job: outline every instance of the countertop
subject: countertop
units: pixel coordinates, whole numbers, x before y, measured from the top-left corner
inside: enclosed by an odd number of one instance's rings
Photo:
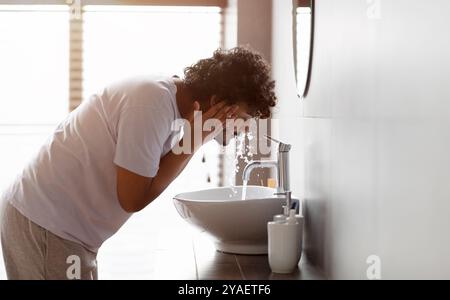
[[[267,255],[241,255],[227,254],[216,251],[213,245],[204,234],[199,233],[193,237],[193,240],[196,270],[196,279],[203,280],[319,280],[324,278],[319,270],[312,266],[303,255],[298,268],[294,273],[285,275],[272,273],[269,264]]]
[[[161,199],[142,212],[133,216],[120,232],[105,243],[100,250],[98,259],[99,267],[99,279],[158,279],[181,280],[293,280],[324,279],[321,272],[308,263],[303,254],[298,269],[293,274],[285,275],[273,274],[270,269],[267,255],[252,256],[227,254],[217,251],[209,237],[188,224],[178,215],[171,202]]]

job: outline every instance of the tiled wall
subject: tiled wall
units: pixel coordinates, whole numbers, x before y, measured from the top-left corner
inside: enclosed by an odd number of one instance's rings
[[[273,14],[273,63],[281,105],[278,115],[280,119],[279,136],[294,144],[292,175],[294,192],[306,198],[307,229],[306,246],[309,256],[324,268],[329,278],[348,279],[366,279],[367,259],[372,254],[380,257],[382,279],[411,278],[450,278],[450,237],[447,232],[450,227],[450,186],[447,181],[450,174],[450,135],[448,130],[450,123],[450,87],[449,66],[450,38],[447,33],[449,25],[450,3],[445,0],[435,0],[432,4],[418,0],[339,0],[316,0],[316,29],[312,83],[309,96],[302,102],[296,99],[292,55],[291,0],[275,0]]]

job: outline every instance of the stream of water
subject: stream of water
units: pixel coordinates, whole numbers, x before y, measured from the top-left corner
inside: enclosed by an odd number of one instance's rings
[[[243,182],[242,195],[242,200],[246,200],[247,188],[247,186],[248,182],[246,181]]]

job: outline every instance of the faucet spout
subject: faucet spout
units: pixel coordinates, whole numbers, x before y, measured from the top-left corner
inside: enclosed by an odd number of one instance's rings
[[[250,180],[250,176],[252,172],[254,169],[263,168],[278,168],[278,162],[276,161],[271,161],[267,160],[269,161],[253,161],[246,165],[242,175],[242,178],[244,182],[248,182]]]
[[[245,168],[243,173],[242,178],[244,182],[248,182],[252,171],[257,168],[277,168],[277,179],[278,183],[277,192],[282,193],[290,192],[289,167],[289,153],[291,149],[291,145],[284,143],[273,138],[269,136],[266,136],[267,139],[278,144],[278,156],[276,161],[269,161],[271,160],[263,161],[253,161],[248,164]]]
[[[248,164],[245,168],[243,172],[242,177],[244,183],[248,183],[251,173],[254,169],[261,168],[277,168],[277,191],[276,195],[285,195],[286,198],[285,215],[288,216],[290,211],[291,203],[291,195],[289,175],[289,153],[291,149],[291,144],[286,144],[269,136],[266,136],[267,139],[278,144],[278,156],[276,161],[253,161]]]

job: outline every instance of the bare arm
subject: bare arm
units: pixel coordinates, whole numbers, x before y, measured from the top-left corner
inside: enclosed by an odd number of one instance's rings
[[[118,166],[117,169],[117,193],[120,204],[124,210],[130,213],[140,211],[158,197],[169,185],[184,169],[194,154],[201,146],[192,144],[192,149],[191,154],[176,154],[171,151],[161,159],[158,174],[153,178],[144,177]],[[232,107],[226,106],[223,102],[216,105],[203,115],[204,120],[214,117],[223,123],[227,120],[227,115],[231,113],[233,117],[237,117],[233,114],[237,111],[237,107]],[[193,110],[199,110],[198,102]],[[190,121],[192,125],[194,121],[193,113]],[[203,136],[211,135],[211,132],[203,133]],[[192,132],[191,137],[195,136]],[[194,126],[191,126],[192,131]]]
[[[117,192],[120,203],[124,210],[131,213],[139,211],[143,209],[161,194],[167,187],[184,169],[194,154],[183,154],[177,155],[172,152],[170,152],[161,159],[159,172],[154,178],[150,178],[141,176],[118,166],[117,169]]]

